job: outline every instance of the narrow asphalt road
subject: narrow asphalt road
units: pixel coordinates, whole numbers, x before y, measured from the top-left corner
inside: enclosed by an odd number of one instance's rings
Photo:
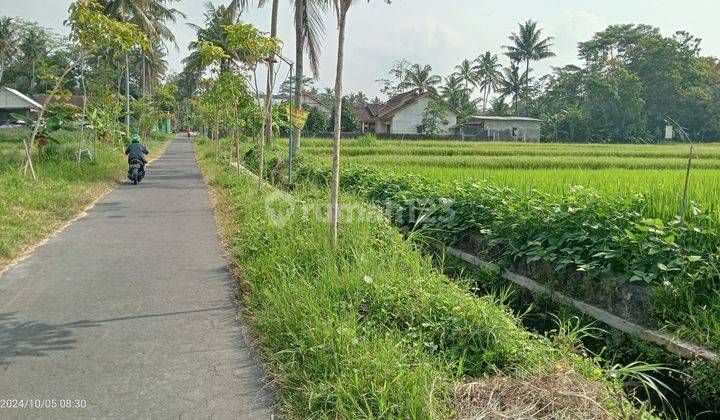
[[[190,140],[178,138],[168,148],[165,154],[148,168],[148,177],[136,187],[126,182],[103,198],[83,217],[0,277],[0,418],[253,418],[270,418],[271,392],[263,382],[262,374],[242,336],[233,294],[233,283],[220,245],[209,195],[198,168]],[[37,404],[55,404],[56,408],[31,408]],[[23,399],[25,408],[5,408],[1,406],[16,405]]]

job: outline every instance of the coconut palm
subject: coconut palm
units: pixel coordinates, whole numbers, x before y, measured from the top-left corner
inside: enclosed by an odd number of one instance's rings
[[[305,49],[307,49],[312,73],[316,79],[319,74],[319,64],[321,49],[320,45],[325,33],[323,15],[327,10],[330,0],[291,0],[294,7],[295,41],[295,75],[294,100],[295,105],[298,109],[302,103],[304,72],[304,61]],[[276,36],[278,0],[272,0],[272,7],[271,36]],[[242,9],[250,6],[251,0],[233,0],[231,6],[235,4]],[[296,128],[294,135],[295,141],[292,148],[296,149],[299,145],[301,130]],[[271,0],[258,0],[258,6],[261,7]],[[273,67],[272,63],[269,69],[271,75]],[[271,98],[269,92],[267,100]]]
[[[50,40],[45,31],[38,27],[34,26],[30,26],[23,31],[20,41],[20,50],[22,51],[25,63],[29,64],[31,70],[31,74],[29,86],[30,93],[35,93],[37,66],[41,59],[47,55],[48,47]]]
[[[496,116],[507,116],[510,112],[509,106],[505,101],[505,97],[498,97],[500,98],[495,98],[491,101],[489,111],[490,114]]]
[[[341,117],[342,113],[342,78],[344,63],[344,49],[347,12],[355,0],[333,0],[333,5],[336,12],[338,27],[338,47],[337,56],[336,77],[334,90],[335,96],[333,150],[332,183],[331,187],[330,204],[331,239],[333,246],[337,246],[338,238],[339,200],[339,180],[340,158]],[[391,0],[385,0],[388,4]]]
[[[503,69],[503,73],[502,77],[499,81],[498,91],[503,97],[511,96],[512,100],[514,113],[517,115],[518,111],[518,102],[524,88],[528,82],[528,74],[526,73],[522,74],[517,62],[512,62],[510,66]]]
[[[166,6],[174,0],[101,0],[105,13],[123,22],[129,22],[134,24],[150,38],[159,38],[170,41],[175,42],[174,33],[166,26],[165,22],[175,22],[178,16],[185,16],[180,11]],[[126,133],[129,137],[130,129],[130,67],[129,56],[125,53],[125,76],[126,102],[125,111]],[[144,62],[144,50],[142,53]]]
[[[475,60],[478,70],[479,84],[483,92],[483,110],[486,110],[489,98],[493,91],[497,90],[497,87],[502,75],[500,70],[502,66],[499,62],[497,55],[493,54],[489,51],[480,56]]]
[[[272,103],[273,93],[275,81],[275,77],[274,60],[269,60],[268,65],[268,73],[266,84],[266,99],[267,111]],[[272,0],[271,15],[271,25],[270,36],[273,38],[277,37],[278,16],[279,8],[279,0]],[[271,140],[273,133],[273,121],[272,112],[266,112],[265,135],[266,139]],[[271,0],[258,0],[258,7],[262,7]]]
[[[12,18],[8,17],[0,17],[0,83],[2,80],[6,64],[12,57],[13,57],[17,50],[16,38],[17,34],[17,28]]]
[[[456,71],[452,75],[459,77],[464,84],[466,89],[470,89],[470,86],[476,86],[478,82],[478,72],[479,68],[471,61],[465,58],[459,65],[455,66]]]
[[[160,79],[160,77],[166,74],[168,67],[168,63],[165,58],[168,52],[166,46],[156,38],[152,43],[150,48],[146,51],[144,59],[145,59],[145,69],[147,76],[147,90],[150,91],[153,89],[153,85]]]
[[[508,38],[514,45],[504,46],[507,50],[506,55],[512,60],[516,62],[525,62],[525,74],[530,74],[530,62],[556,56],[551,50],[553,37],[542,38],[542,29],[538,27],[538,22],[529,20],[523,24],[519,24],[519,33],[512,33]],[[529,78],[525,80],[525,90],[529,91]]]
[[[189,56],[184,59],[183,63],[188,67],[198,71],[204,70],[208,64],[203,62],[200,52],[200,47],[203,42],[209,42],[217,46],[221,47],[226,54],[231,57],[237,57],[236,52],[231,50],[228,45],[226,32],[224,26],[231,25],[237,23],[238,13],[224,6],[214,6],[211,2],[205,3],[204,22],[204,26],[188,23],[188,26],[196,30],[197,40],[190,42],[189,47],[191,52]],[[219,64],[221,71],[227,71],[231,64],[232,60],[228,58],[222,58]]]
[[[405,72],[404,79],[399,85],[400,89],[405,90],[412,89],[420,93],[429,92],[437,95],[437,86],[442,82],[442,78],[440,76],[432,74],[432,68],[429,64],[422,67],[418,64],[414,64]]]
[[[319,63],[321,51],[320,45],[324,36],[325,30],[323,20],[323,15],[327,9],[329,0],[293,0],[295,9],[294,17],[296,41],[295,46],[295,86],[294,99],[296,108],[301,108],[303,91],[302,86],[304,74],[304,51],[307,49],[310,66],[313,76],[317,78],[319,74]],[[296,127],[295,132],[293,148],[299,147],[301,134],[301,130]]]
[[[469,90],[465,87],[463,78],[458,75],[454,74],[444,79],[445,81],[444,85],[439,88],[439,92],[442,98],[449,102],[456,98],[458,98],[462,95],[466,94]]]

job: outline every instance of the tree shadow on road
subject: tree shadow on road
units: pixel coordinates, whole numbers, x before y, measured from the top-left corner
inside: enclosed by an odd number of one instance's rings
[[[185,310],[162,313],[153,313],[95,320],[80,320],[68,323],[54,325],[42,322],[32,321],[20,318],[17,312],[4,313],[0,314],[0,366],[9,365],[14,358],[21,357],[28,357],[46,356],[49,352],[71,350],[77,347],[78,339],[74,337],[76,329],[98,327],[104,324],[112,322],[138,320],[138,319],[188,315],[206,312],[226,311],[232,310],[234,314],[235,307],[231,305],[214,305],[208,308]]]
[[[68,350],[74,348],[77,341],[73,336],[73,329],[92,327],[98,325],[91,322],[76,323],[72,324],[55,325],[18,318],[17,312],[0,314],[0,366],[9,364],[11,359],[24,356],[44,356],[53,351]]]

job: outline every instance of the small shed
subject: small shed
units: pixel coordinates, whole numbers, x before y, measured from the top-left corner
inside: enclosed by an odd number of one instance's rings
[[[38,112],[43,107],[38,102],[14,89],[7,87],[0,87],[0,125],[11,123],[17,120],[11,116],[12,113],[29,116],[31,112]]]
[[[471,139],[495,141],[539,142],[541,135],[541,127],[542,121],[538,119],[523,117],[476,116],[473,116],[466,122],[455,127],[456,134]]]

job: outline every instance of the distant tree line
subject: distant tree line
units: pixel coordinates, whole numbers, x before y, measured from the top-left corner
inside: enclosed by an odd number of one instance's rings
[[[683,31],[669,37],[662,35],[659,29],[646,25],[614,25],[578,45],[578,54],[584,64],[554,68],[552,74],[533,78],[532,62],[552,57],[552,37],[544,37],[536,22],[529,21],[519,25],[518,31],[510,35],[510,45],[504,47],[509,64],[503,67],[497,54],[487,52],[472,60],[466,59],[456,66],[453,73],[445,77],[434,74],[430,65],[414,64],[403,59],[396,62],[389,72],[389,77],[380,79],[381,91],[389,97],[408,90],[432,93],[461,113],[461,121],[472,115],[527,116],[543,119],[543,137],[549,140],[605,142],[654,141],[662,138],[669,118],[686,129],[694,140],[717,140],[720,136],[720,63],[717,58],[701,56],[701,40]]]

